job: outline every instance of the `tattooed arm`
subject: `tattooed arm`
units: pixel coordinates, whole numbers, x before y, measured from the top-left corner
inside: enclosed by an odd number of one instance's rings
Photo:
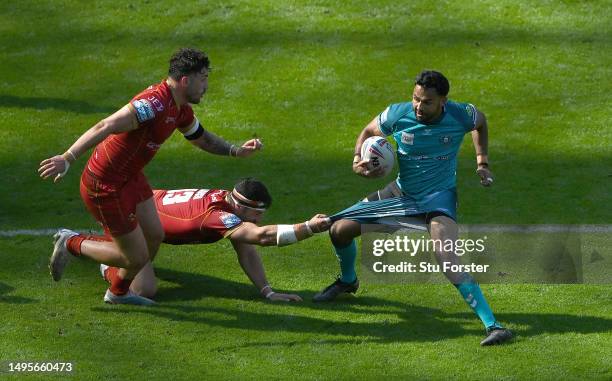
[[[241,147],[230,143],[213,133],[203,129],[200,125],[199,130],[194,133],[198,137],[190,139],[191,136],[187,137],[190,142],[201,149],[213,154],[222,155],[244,157],[251,155],[254,152],[262,148],[262,143],[257,139],[252,139],[246,142]]]

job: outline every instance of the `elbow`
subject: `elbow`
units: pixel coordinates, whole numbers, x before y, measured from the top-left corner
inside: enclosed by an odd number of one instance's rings
[[[257,244],[260,246],[273,246],[277,244],[276,234],[272,232],[265,229],[260,229],[260,230],[257,234]]]
[[[93,130],[98,134],[100,134],[104,136],[107,136],[114,133],[112,123],[107,120],[108,119],[104,119],[100,121],[95,125],[94,124]]]
[[[275,246],[277,243],[276,237],[264,236],[263,236],[259,238],[259,243],[258,241],[259,246]]]

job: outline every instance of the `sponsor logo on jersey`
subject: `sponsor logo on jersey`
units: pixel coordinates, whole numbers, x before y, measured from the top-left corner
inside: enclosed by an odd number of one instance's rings
[[[407,159],[413,161],[417,161],[426,160],[430,159],[430,157],[426,155],[413,155],[411,156],[406,156]]]
[[[175,123],[176,123],[176,118],[174,117],[167,117],[165,121],[166,124]]]
[[[423,135],[425,136],[429,136],[432,135],[432,130],[430,129],[424,129],[423,131]]]
[[[132,104],[136,111],[137,120],[141,123],[145,122],[154,118],[155,114],[153,107],[149,101],[144,99],[140,99],[133,102]]]
[[[219,190],[211,193],[210,196],[211,202],[219,202],[223,200],[223,193],[225,193],[221,190]]]
[[[148,99],[153,105],[158,112],[160,112],[164,110],[164,106],[163,106],[162,102],[155,97],[153,96],[149,96]]]
[[[155,151],[159,150],[161,146],[161,144],[158,144],[154,142],[148,142],[147,144],[147,148],[148,148]]]
[[[450,136],[440,136],[439,140],[441,145],[449,145],[452,141],[452,137]]]
[[[401,139],[401,141],[403,144],[412,145],[414,144],[414,134],[405,132],[402,132]]]
[[[220,219],[224,226],[229,229],[241,223],[242,222],[240,218],[233,214],[229,213],[225,213],[221,214]]]

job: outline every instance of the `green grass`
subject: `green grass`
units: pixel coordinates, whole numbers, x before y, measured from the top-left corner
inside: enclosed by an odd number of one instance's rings
[[[158,1],[6,1],[0,7],[0,230],[60,227],[96,228],[78,196],[79,172],[86,161],[82,159],[59,185],[41,181],[35,172],[41,160],[65,149],[87,128],[128,101],[133,94],[164,77],[169,55],[180,46],[199,46],[211,56],[213,68],[208,95],[194,110],[206,127],[232,141],[244,141],[256,135],[265,141],[265,151],[250,160],[237,160],[200,153],[177,135],[168,140],[146,172],[155,188],[230,187],[238,177],[255,175],[269,186],[275,202],[265,221],[287,223],[306,219],[316,212],[334,213],[390,180],[367,181],[350,172],[354,140],[360,129],[388,104],[409,99],[412,78],[423,68],[436,68],[450,77],[452,99],[474,103],[487,115],[490,127],[490,162],[497,179],[493,189],[481,188],[474,173],[474,153],[468,136],[461,151],[458,170],[461,223],[558,224],[610,224],[609,193],[611,185],[611,63],[610,3],[605,1],[548,1],[544,2],[484,1],[393,2],[387,1],[207,1],[179,5]],[[263,303],[240,270],[228,244],[200,247],[164,247],[159,255],[161,286],[159,306],[149,309],[104,306],[101,302],[104,286],[92,262],[75,262],[62,282],[53,285],[46,273],[49,238],[0,238],[0,360],[67,360],[76,362],[79,379],[127,379],[146,376],[153,379],[250,378],[393,378],[526,379],[611,379],[612,314],[609,285],[494,285],[482,287],[499,318],[519,333],[514,345],[483,349],[477,345],[482,336],[480,325],[450,285],[363,285],[357,297],[331,305]],[[306,299],[332,279],[338,265],[324,236],[288,248],[263,250],[269,277],[276,288],[299,291]]]
[[[159,379],[239,379],[243,378],[372,379],[384,374],[392,378],[444,379],[452,375],[464,379],[603,379],[611,377],[609,345],[612,323],[608,286],[496,285],[482,286],[499,318],[508,323],[519,335],[513,344],[496,348],[481,348],[482,328],[451,285],[363,286],[358,296],[330,304],[314,304],[308,300],[318,288],[330,281],[327,269],[333,269],[335,260],[325,247],[325,239],[317,238],[292,248],[262,250],[272,284],[282,290],[296,291],[307,300],[298,304],[272,304],[259,299],[255,288],[248,284],[227,244],[201,247],[163,247],[158,262],[161,289],[156,307],[148,308],[103,305],[101,301],[104,285],[94,263],[74,260],[61,283],[52,283],[46,272],[48,238],[0,240],[4,271],[20,275],[3,280],[0,301],[3,312],[1,359],[10,360],[58,360],[75,362],[78,379],[129,379],[140,377]]]

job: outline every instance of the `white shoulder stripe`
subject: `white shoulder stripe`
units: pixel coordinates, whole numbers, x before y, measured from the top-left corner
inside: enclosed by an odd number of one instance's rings
[[[200,124],[199,125],[199,121],[196,116],[195,118],[194,116],[194,120],[191,127],[188,131],[183,133],[184,136],[189,136],[195,133],[197,130]]]
[[[471,111],[473,125],[475,126],[476,124],[477,115],[477,111],[474,105],[472,104],[468,104],[468,107],[470,107],[472,112]]]
[[[379,125],[380,125],[384,124],[387,120],[388,116],[389,108],[388,106],[379,116]]]
[[[376,119],[377,121],[377,126],[383,135],[387,136],[387,132],[386,134],[383,129],[383,124],[387,121],[388,117],[389,107],[387,107],[384,111],[380,113]]]

